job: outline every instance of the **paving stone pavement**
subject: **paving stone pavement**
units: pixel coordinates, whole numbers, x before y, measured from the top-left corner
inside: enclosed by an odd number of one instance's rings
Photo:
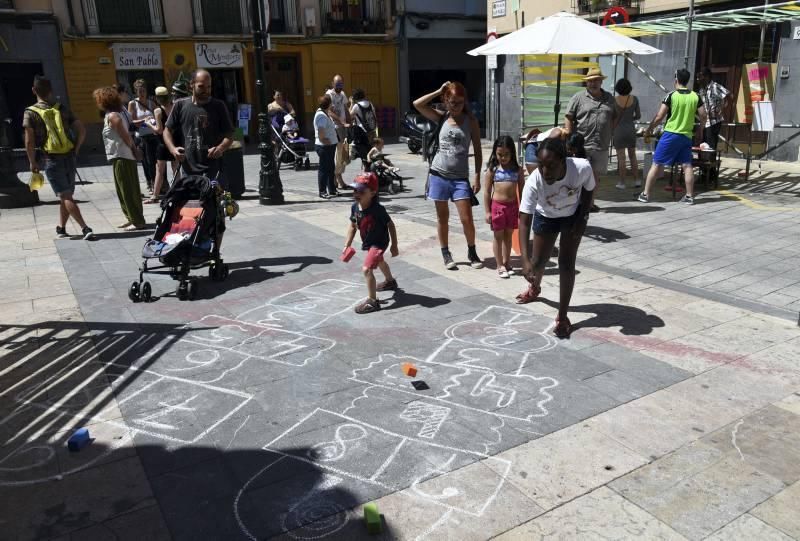
[[[0,537],[12,539],[367,539],[360,505],[375,500],[384,520],[381,539],[640,539],[800,539],[796,508],[800,484],[800,334],[796,325],[800,219],[797,188],[782,171],[761,170],[750,184],[726,181],[721,191],[703,193],[692,208],[665,199],[645,207],[604,180],[581,254],[572,317],[577,329],[570,340],[558,341],[549,333],[556,307],[557,271],[548,269],[543,302],[519,307],[510,301],[523,286],[521,278],[500,281],[492,269],[446,271],[441,264],[430,204],[422,198],[424,163],[392,145],[393,158],[409,178],[406,193],[383,197],[399,228],[401,257],[389,261],[403,291],[382,295],[384,311],[359,317],[351,309],[365,294],[357,263],[338,262],[349,202],[317,199],[315,172],[283,172],[289,205],[260,207],[251,189],[225,235],[223,254],[232,271],[224,285],[201,278],[199,299],[179,302],[169,277],[152,277],[156,302],[133,304],[126,299],[147,233],[120,233],[113,227],[121,220],[108,167],[82,168],[77,197],[99,240],[52,240],[56,207],[51,194],[41,193],[46,205],[0,213],[3,288],[0,295]],[[77,454],[66,451],[66,438],[79,426],[89,427],[93,442]],[[467,252],[453,215],[451,243],[457,256]],[[257,158],[247,155],[248,187],[255,183]],[[490,232],[481,226],[479,252],[488,256]],[[407,378],[400,368],[405,361],[417,364],[417,379]],[[159,210],[145,207],[151,222]]]

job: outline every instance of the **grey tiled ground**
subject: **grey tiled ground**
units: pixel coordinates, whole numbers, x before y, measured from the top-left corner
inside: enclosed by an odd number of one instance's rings
[[[797,329],[760,313],[771,311],[790,318],[791,310],[766,301],[792,297],[793,236],[773,234],[776,229],[797,230],[796,212],[773,209],[792,205],[793,187],[764,180],[738,189],[758,205],[719,200],[688,208],[665,202],[652,212],[601,189],[602,213],[594,216],[583,246],[573,316],[581,324],[571,340],[557,343],[546,332],[554,313],[549,299],[520,309],[509,303],[516,281],[498,281],[491,270],[444,272],[438,264],[430,205],[419,197],[423,167],[416,157],[392,156],[414,176],[406,193],[383,198],[401,223],[401,258],[390,261],[405,291],[385,295],[384,312],[361,318],[350,309],[364,294],[358,267],[337,261],[349,202],[316,200],[314,173],[282,173],[292,205],[270,209],[246,200],[226,235],[223,253],[233,272],[225,285],[201,279],[201,297],[190,303],[175,300],[170,278],[153,278],[156,303],[134,305],[126,299],[145,235],[112,233],[119,216],[107,167],[85,169],[79,193],[86,216],[102,237],[97,242],[51,241],[53,207],[0,214],[0,228],[15,235],[3,245],[0,341],[0,485],[2,536],[24,539],[113,538],[179,539],[300,538],[359,539],[366,536],[359,514],[361,502],[376,501],[385,519],[382,539],[528,539],[534,536],[691,539],[797,538],[799,369],[796,363]],[[77,426],[88,426],[95,441],[81,453],[67,453],[63,442]],[[415,361],[428,390],[416,390],[398,364]],[[748,265],[737,249],[763,249],[764,266]],[[747,238],[727,248],[726,226]],[[716,275],[734,288],[715,291]],[[694,237],[662,234],[683,227]],[[749,293],[765,305],[747,304]]]

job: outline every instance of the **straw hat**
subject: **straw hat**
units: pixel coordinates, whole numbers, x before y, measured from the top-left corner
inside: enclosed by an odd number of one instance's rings
[[[169,96],[169,91],[166,87],[162,86],[158,86],[155,90],[155,96]]]
[[[603,80],[607,78],[602,72],[600,68],[591,68],[588,72],[583,78],[583,81],[588,81],[596,79],[603,79]]]

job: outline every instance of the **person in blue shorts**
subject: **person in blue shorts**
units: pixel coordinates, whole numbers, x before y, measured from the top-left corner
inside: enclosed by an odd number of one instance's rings
[[[650,135],[656,126],[666,119],[665,130],[657,145],[653,158],[653,164],[648,173],[644,190],[638,197],[639,202],[647,203],[655,180],[663,175],[664,167],[680,163],[684,172],[686,187],[686,193],[680,202],[690,205],[694,204],[694,178],[692,162],[692,139],[695,129],[695,116],[699,117],[700,124],[704,126],[706,115],[701,96],[687,88],[691,75],[687,69],[678,69],[675,74],[675,90],[665,97],[658,112],[646,130],[646,134]]]

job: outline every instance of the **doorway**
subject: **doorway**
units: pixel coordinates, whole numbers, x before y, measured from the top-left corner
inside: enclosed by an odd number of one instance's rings
[[[299,58],[295,55],[279,55],[265,54],[264,59],[264,65],[265,79],[267,94],[267,101],[271,102],[275,90],[281,90],[285,98],[291,103],[295,110],[299,121],[303,116],[303,97],[300,89],[301,87],[298,78],[300,73]]]
[[[238,112],[238,105],[243,102],[242,85],[242,69],[215,69],[210,71],[212,76],[212,96],[225,102],[233,124],[237,126]]]
[[[3,116],[11,119],[11,128],[9,132],[11,136],[11,145],[15,148],[24,148],[24,132],[22,126],[22,121],[25,108],[35,103],[36,99],[31,90],[34,77],[43,73],[42,63],[0,63],[0,94],[5,96],[7,111],[0,111]]]

